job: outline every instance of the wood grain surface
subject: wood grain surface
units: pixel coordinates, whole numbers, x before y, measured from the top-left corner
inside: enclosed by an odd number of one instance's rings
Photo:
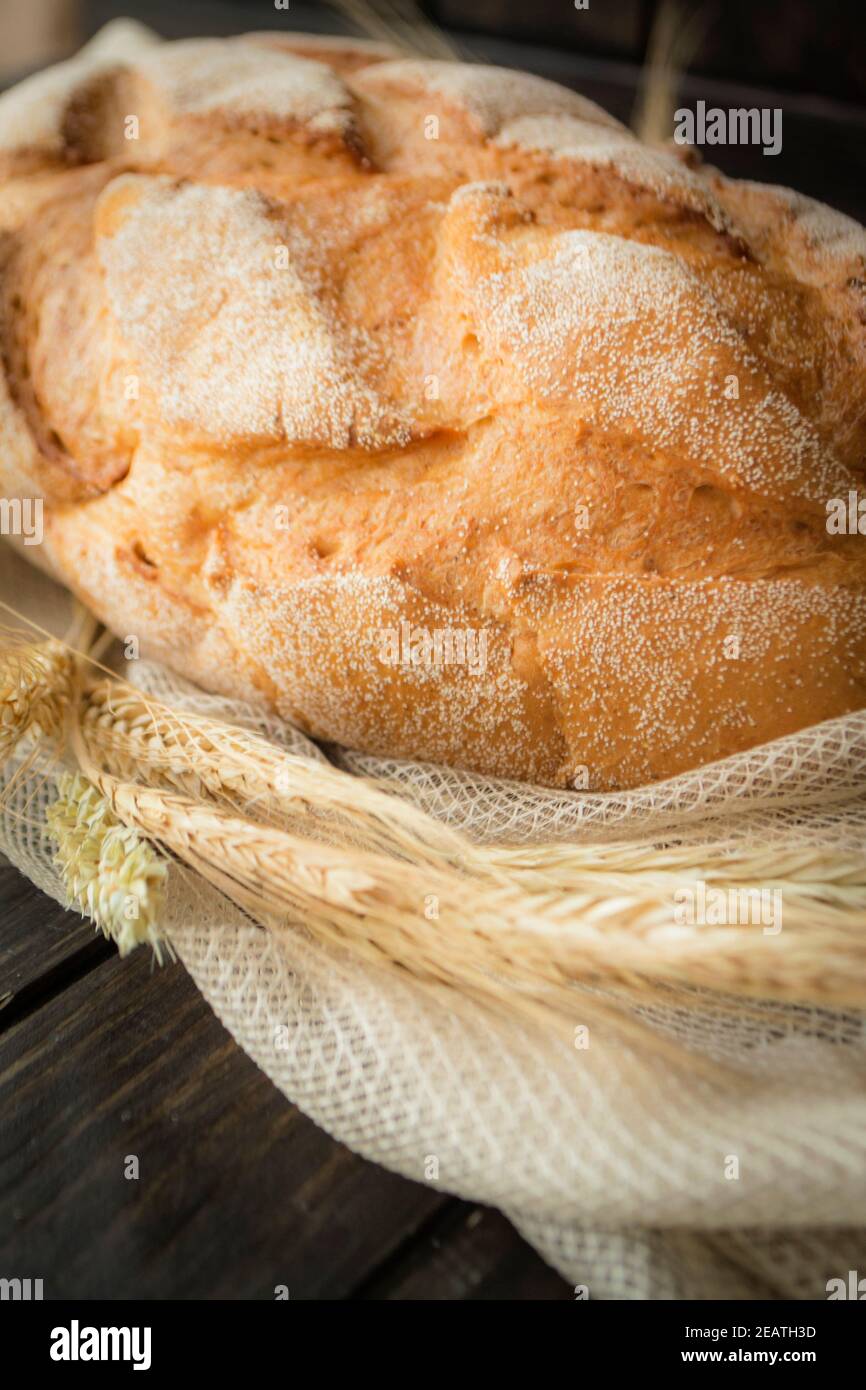
[[[179,964],[156,968],[144,949],[124,961],[79,918],[64,913],[9,866],[0,866],[0,1021],[0,1275],[43,1278],[46,1298],[272,1299],[278,1284],[300,1299],[567,1299],[571,1292],[500,1217],[373,1166],[334,1141],[286,1100],[228,1036]],[[126,1176],[136,1158],[139,1177]]]

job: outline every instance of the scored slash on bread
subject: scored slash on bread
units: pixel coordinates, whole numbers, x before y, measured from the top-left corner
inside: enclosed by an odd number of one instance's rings
[[[638,140],[589,100],[538,77],[473,65],[394,58],[381,45],[280,34],[163,44],[135,25],[111,26],[77,58],[0,96],[0,493],[45,498],[45,543],[26,552],[76,591],[112,629],[211,689],[263,699],[313,735],[365,749],[557,785],[628,786],[670,775],[866,705],[866,538],[827,534],[825,501],[862,488],[866,454],[866,235],[854,222],[786,190],[733,182]],[[485,665],[383,663],[378,635],[408,622],[417,633],[484,632]]]

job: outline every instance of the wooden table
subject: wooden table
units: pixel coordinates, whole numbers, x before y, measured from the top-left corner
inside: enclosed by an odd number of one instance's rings
[[[179,963],[154,970],[148,950],[123,960],[79,917],[63,911],[4,861],[0,861],[0,1276],[43,1278],[45,1298],[272,1299],[276,1285],[287,1285],[291,1299],[559,1299],[573,1294],[498,1214],[388,1173],[335,1142],[286,1100],[227,1034]],[[139,1158],[139,1180],[124,1176],[129,1155]]]

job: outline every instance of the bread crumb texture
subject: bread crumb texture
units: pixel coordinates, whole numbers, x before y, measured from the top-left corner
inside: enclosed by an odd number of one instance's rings
[[[785,189],[731,181],[664,148],[648,148],[590,100],[538,77],[489,67],[399,58],[382,45],[281,33],[166,43],[128,21],[113,23],[75,58],[0,96],[0,494],[45,499],[45,538],[37,557],[122,636],[213,690],[259,699],[323,740],[553,785],[614,789],[665,777],[866,705],[866,539],[856,523],[866,484],[866,235],[852,220]],[[834,498],[854,524],[827,527]]]

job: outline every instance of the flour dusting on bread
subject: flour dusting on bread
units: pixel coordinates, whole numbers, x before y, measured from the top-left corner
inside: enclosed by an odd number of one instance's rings
[[[321,739],[550,784],[614,788],[663,777],[866,705],[866,535],[828,529],[826,508],[858,498],[866,471],[866,241],[855,223],[789,191],[737,183],[640,142],[587,98],[534,76],[470,64],[394,59],[387,47],[277,33],[167,44],[128,29],[0,98],[0,491],[45,499],[44,562],[119,633],[215,691],[253,694]]]
[[[497,350],[511,353],[517,372],[534,394],[579,403],[603,424],[635,428],[658,448],[670,448],[760,492],[783,494],[787,489],[819,499],[856,481],[825,452],[807,421],[767,379],[698,277],[668,252],[601,233],[574,231],[560,234],[525,256],[502,259],[504,268],[466,287],[479,307],[479,324]],[[737,380],[737,396],[728,400],[723,391],[731,379]]]
[[[343,130],[351,121],[351,96],[340,78],[321,62],[310,61],[269,46],[214,39],[210,40],[186,40],[162,46],[137,64],[136,71],[163,94],[174,117],[205,117],[217,113],[236,122],[252,123],[269,128],[279,128],[289,123],[303,123],[313,130]]]
[[[168,425],[192,425],[201,433],[226,443],[243,436],[335,448],[407,443],[410,434],[365,385],[304,270],[311,260],[292,228],[282,224],[259,194],[128,176],[111,184],[102,201],[100,218],[112,227],[98,242],[111,308]]]
[[[669,199],[706,218],[717,231],[734,231],[731,219],[703,180],[671,153],[645,147],[626,129],[605,126],[570,114],[519,116],[502,126],[494,142],[501,147],[515,146],[552,155],[562,159],[584,161],[592,165],[609,167],[627,182],[647,189],[664,199]]]
[[[162,51],[159,40],[143,26],[131,20],[115,20],[106,26],[75,58],[36,74],[0,95],[0,152],[33,150],[56,156],[62,153],[64,119],[70,102],[77,91],[96,77],[142,59],[150,48],[156,46]]]
[[[579,94],[538,76],[504,68],[474,66],[457,62],[405,59],[376,65],[365,70],[357,82],[361,91],[386,97],[391,93],[427,94],[443,98],[447,103],[464,111],[480,134],[487,139],[497,136],[509,122],[519,118],[568,114],[610,129],[621,130],[621,125],[601,107]]]

